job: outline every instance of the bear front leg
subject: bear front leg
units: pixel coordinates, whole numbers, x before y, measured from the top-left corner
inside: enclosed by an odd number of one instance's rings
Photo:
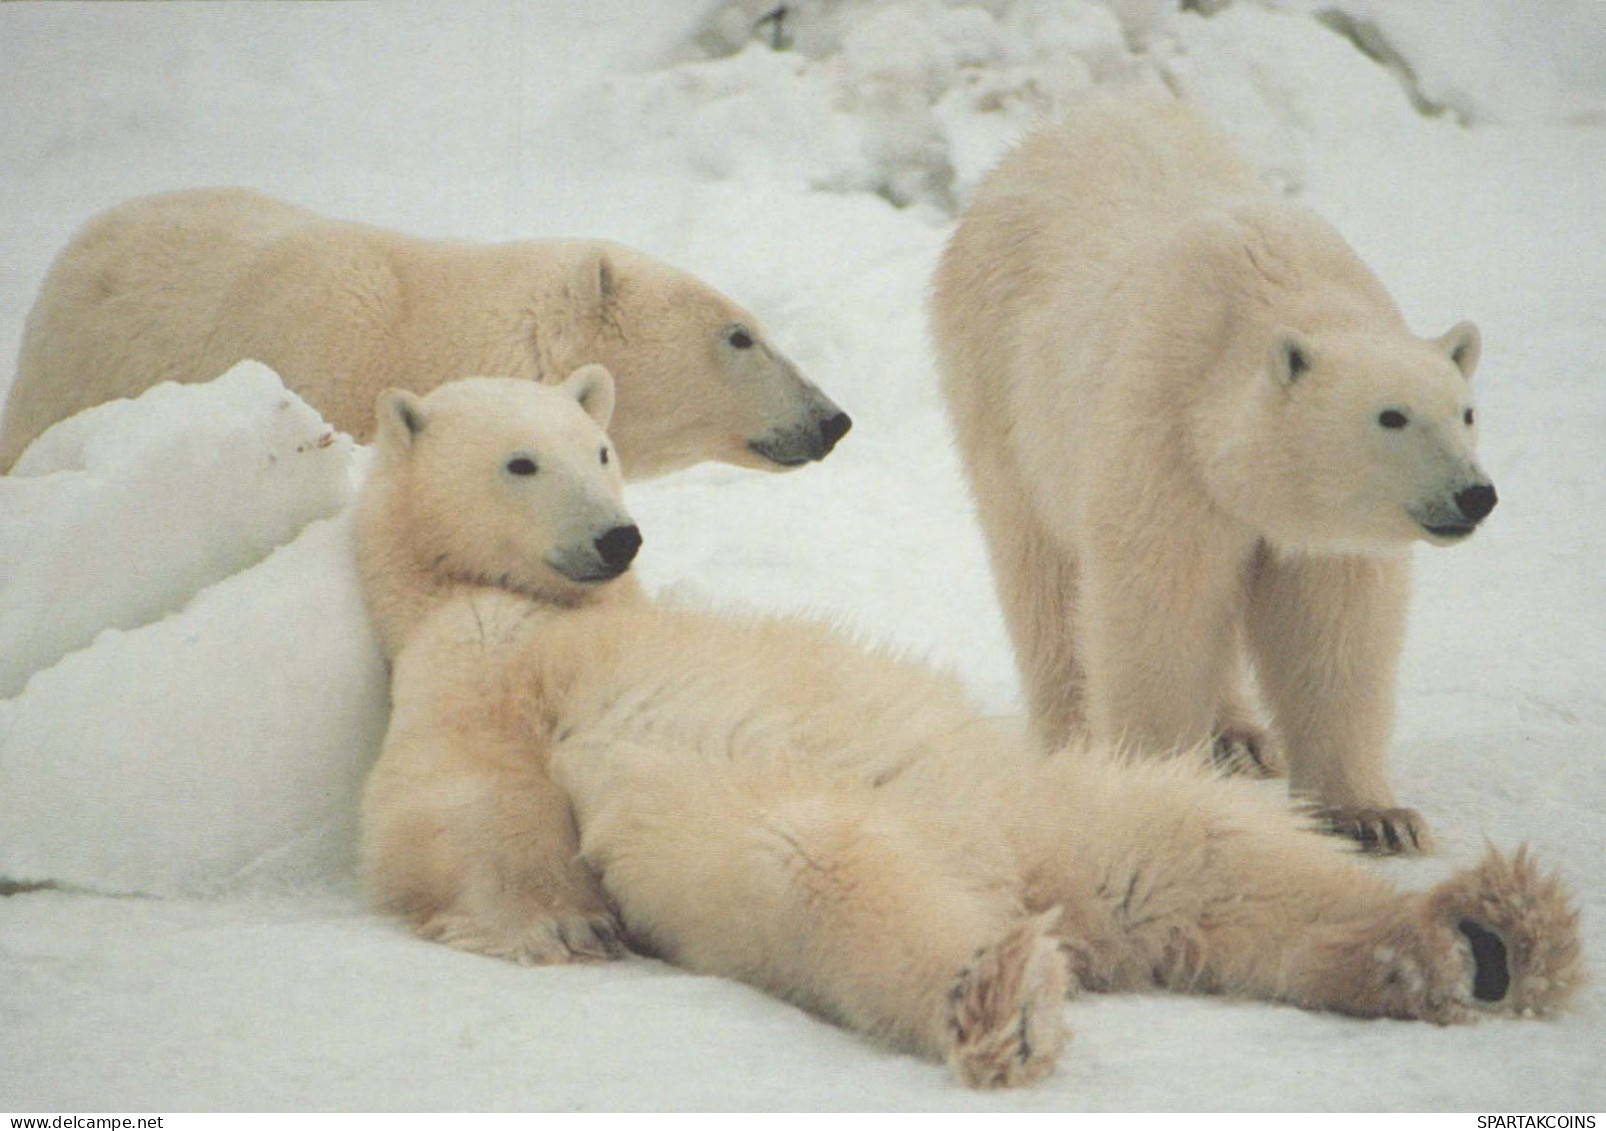
[[[1186,524],[1154,522],[1121,532],[1118,545],[1090,546],[1082,561],[1081,642],[1085,667],[1090,733],[1101,742],[1134,746],[1148,753],[1170,754],[1213,738],[1220,709],[1231,693],[1246,550],[1235,541],[1224,541]]]
[[[1416,810],[1398,806],[1386,772],[1386,747],[1392,730],[1396,667],[1403,643],[1410,582],[1407,557],[1318,556],[1280,557],[1267,554],[1256,575],[1247,607],[1248,639],[1262,689],[1286,750],[1291,793],[1312,803],[1314,815],[1328,831],[1355,839],[1365,850],[1387,854],[1411,854],[1432,851],[1428,827]]]
[[[490,733],[443,733],[395,722],[364,794],[362,851],[366,883],[377,906],[403,916],[420,936],[464,950],[531,965],[607,960],[623,954],[622,933],[594,875],[578,859],[578,838],[567,798],[547,777],[529,743]]]

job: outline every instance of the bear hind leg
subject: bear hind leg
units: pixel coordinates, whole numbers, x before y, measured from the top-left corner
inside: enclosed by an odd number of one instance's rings
[[[1541,875],[1525,851],[1508,858],[1495,853],[1426,893],[1404,893],[1252,786],[1186,773],[1186,766],[1103,762],[1086,753],[1045,766],[1020,805],[1016,834],[1027,875],[1026,904],[1032,908],[1064,906],[1059,926],[1075,979],[1085,988],[1121,990],[1154,986],[1284,1001],[1312,1009],[1450,1023],[1487,1013],[1542,1014],[1559,1009],[1581,982],[1577,914],[1558,880]],[[1076,798],[1090,817],[1074,828],[1052,825],[1046,815],[1061,810]]]
[[[1585,980],[1578,935],[1579,915],[1556,875],[1542,876],[1525,847],[1509,858],[1490,849],[1480,864],[1451,878],[1426,894],[1426,913],[1442,925],[1453,924],[1474,964],[1470,1008],[1520,1016],[1545,1016],[1559,1011]]]
[[[1073,551],[1056,537],[1037,515],[1015,471],[979,459],[975,471],[978,516],[986,534],[989,559],[1005,623],[1011,639],[1033,732],[1044,749],[1054,750],[1086,725],[1085,674],[1077,643],[1078,565]]]
[[[1009,877],[959,873],[946,846],[932,843],[924,824],[856,783],[808,781],[771,766],[708,766],[694,773],[682,759],[670,774],[631,779],[593,807],[582,804],[583,847],[634,936],[678,965],[750,983],[890,1044],[945,1063],[970,1087],[996,1087],[1026,1084],[1049,1073],[1064,1041],[1063,1002],[1068,983],[1066,965],[1048,916],[1026,918]],[[693,828],[683,818],[688,811],[701,815]]]
[[[1290,895],[1282,912],[1274,901],[1249,917],[1272,913],[1264,922],[1238,921],[1224,931],[1202,931],[1205,984],[1359,1016],[1425,1020],[1441,1024],[1470,1021],[1485,1013],[1528,1016],[1555,1012],[1580,984],[1577,914],[1555,877],[1542,877],[1524,852],[1510,859],[1491,851],[1482,862],[1424,894],[1396,892],[1374,877],[1335,870],[1304,876],[1305,892]]]
[[[1024,922],[995,944],[978,949],[959,974],[949,992],[949,1019],[953,1040],[947,1052],[948,1065],[964,1083],[977,1088],[1007,1087],[1031,1084],[1048,1073],[1065,1038],[1061,1004],[1071,989],[1062,947],[1050,932],[1060,913],[1057,909]]]

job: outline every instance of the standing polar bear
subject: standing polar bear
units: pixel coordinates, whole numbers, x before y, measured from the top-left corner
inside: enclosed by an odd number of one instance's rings
[[[1409,587],[1409,544],[1462,541],[1495,506],[1496,492],[1477,463],[1469,380],[1479,355],[1479,334],[1468,322],[1431,341],[1412,336],[1383,286],[1336,233],[1311,213],[1272,196],[1214,130],[1175,103],[1094,101],[1013,151],[986,181],[948,246],[936,275],[931,313],[943,380],[1035,727],[1050,747],[1084,724],[1095,738],[1164,751],[1215,738],[1265,756],[1238,687],[1243,653],[1251,660],[1296,794],[1322,808],[1331,827],[1380,852],[1425,850],[1428,833],[1415,811],[1398,807],[1384,768]]]
[[[131,201],[92,220],[56,259],[26,322],[16,378],[0,433],[0,472],[10,468],[30,441],[55,422],[109,399],[132,396],[161,381],[205,382],[248,357],[266,363],[339,430],[365,437],[376,393],[393,385],[422,393],[445,379],[482,374],[555,381],[590,362],[605,364],[620,382],[614,436],[634,476],[651,477],[709,459],[771,469],[822,459],[851,426],[849,418],[770,343],[753,315],[697,279],[616,243],[559,240],[480,245],[431,241],[332,219],[238,188],[178,192]]]
[[[620,501],[619,465],[604,434],[613,398],[607,373],[589,366],[558,388],[491,379],[452,383],[423,398],[395,391],[379,398],[375,464],[359,505],[359,559],[371,611],[393,657],[392,720],[363,802],[363,869],[372,896],[427,938],[529,964],[610,958],[628,941],[693,970],[741,979],[897,1046],[946,1062],[971,1086],[1024,1084],[1048,1072],[1064,1039],[1062,998],[1078,990],[1164,987],[1265,997],[1361,1015],[1450,1021],[1558,1009],[1579,981],[1576,915],[1556,880],[1541,878],[1527,856],[1489,858],[1426,893],[1401,893],[1250,783],[1218,780],[1192,761],[1128,763],[1093,750],[1044,757],[1014,724],[980,717],[953,678],[858,647],[818,624],[667,608],[649,601],[626,572],[641,539]]]

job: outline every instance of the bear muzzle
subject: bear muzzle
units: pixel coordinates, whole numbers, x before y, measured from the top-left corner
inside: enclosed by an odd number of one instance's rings
[[[588,550],[575,548],[549,559],[548,564],[570,581],[583,584],[603,583],[618,577],[630,567],[643,541],[639,528],[634,524],[615,526],[593,540]]]
[[[605,566],[612,571],[612,576],[616,576],[628,568],[643,542],[638,526],[631,524],[615,527],[594,541],[594,548]]]
[[[747,443],[750,450],[767,460],[782,467],[795,467],[824,459],[852,427],[851,418],[843,411],[837,410],[801,427],[774,431],[759,439]]]
[[[1498,495],[1492,483],[1485,481],[1474,483],[1455,492],[1447,504],[1442,502],[1412,516],[1426,533],[1434,540],[1448,542],[1458,541],[1470,535],[1492,511],[1498,502]]]
[[[1494,508],[1498,501],[1497,493],[1491,483],[1479,483],[1460,491],[1453,497],[1457,507],[1465,518],[1474,525],[1482,521]]]

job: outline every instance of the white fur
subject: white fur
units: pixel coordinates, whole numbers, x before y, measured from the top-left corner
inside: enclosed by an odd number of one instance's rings
[[[445,380],[484,374],[558,382],[585,363],[605,364],[621,384],[614,436],[636,477],[657,475],[708,459],[770,469],[823,457],[846,426],[846,417],[770,343],[753,315],[697,279],[623,246],[597,241],[549,240],[487,245],[431,241],[321,216],[243,189],[183,191],[130,201],[90,221],[57,258],[29,315],[0,439],[0,470],[10,468],[24,447],[50,424],[108,399],[132,396],[161,381],[198,382],[215,377],[246,357],[265,362],[338,429],[366,437],[375,394],[392,385],[422,394]]]
[[[1478,357],[1477,330],[1465,323],[1435,341],[1412,337],[1383,287],[1331,227],[1267,191],[1215,131],[1178,105],[1137,99],[1091,102],[1021,144],[988,179],[957,230],[937,272],[932,313],[944,381],[1037,730],[1051,747],[1085,725],[1101,742],[1122,738],[1152,752],[1179,749],[1215,737],[1252,742],[1271,760],[1239,684],[1242,657],[1251,660],[1286,755],[1293,790],[1351,823],[1388,810],[1403,848],[1425,835],[1410,812],[1396,810],[1383,759],[1392,724],[1394,671],[1404,631],[1410,542],[1455,540],[1426,528],[1473,527],[1458,510],[1457,492],[1489,483],[1475,461],[1469,377]],[[1381,423],[1392,412],[1407,422],[1396,430]]]
[[[1218,781],[1193,761],[1131,763],[1101,747],[1041,755],[1014,721],[980,718],[953,678],[857,645],[825,626],[791,619],[725,616],[657,606],[625,579],[582,586],[543,567],[565,521],[541,509],[617,499],[617,480],[587,456],[602,435],[565,391],[492,381],[446,387],[409,406],[412,424],[381,399],[380,459],[365,492],[360,526],[365,578],[379,629],[396,645],[390,731],[365,793],[363,854],[369,890],[426,938],[530,964],[605,959],[621,953],[621,938],[693,970],[742,979],[897,1046],[946,1061],[975,1087],[1028,1083],[1050,1070],[1064,1038],[1062,999],[1077,990],[1162,986],[1257,995],[1362,1014],[1450,1020],[1557,1004],[1575,984],[1576,922],[1559,887],[1497,857],[1426,895],[1401,894],[1248,784]],[[1472,1000],[1472,957],[1457,928],[1468,915],[1509,941],[1515,991],[1497,1004]],[[532,496],[499,472],[509,453],[535,450],[572,485]],[[504,571],[511,584],[467,581]]]

